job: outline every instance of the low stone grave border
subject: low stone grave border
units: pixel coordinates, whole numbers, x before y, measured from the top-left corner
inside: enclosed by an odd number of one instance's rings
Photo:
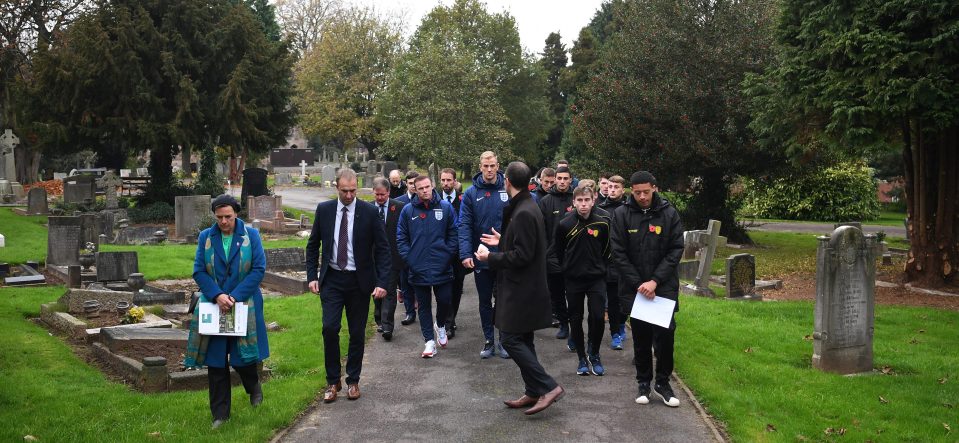
[[[304,280],[295,279],[285,275],[270,271],[266,271],[261,283],[264,287],[281,293],[285,295],[299,295],[309,291],[308,282]]]

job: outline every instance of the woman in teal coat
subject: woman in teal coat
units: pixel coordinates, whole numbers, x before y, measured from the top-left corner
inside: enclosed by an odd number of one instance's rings
[[[265,272],[265,256],[258,231],[248,227],[236,215],[240,208],[236,200],[226,193],[214,199],[211,206],[217,223],[199,233],[193,276],[199,287],[204,302],[216,303],[223,312],[229,311],[236,302],[246,303],[251,310],[247,336],[241,337],[199,335],[196,331],[197,320],[193,322],[186,358],[186,366],[208,366],[210,407],[213,418],[213,428],[217,428],[229,419],[231,399],[230,365],[239,374],[252,406],[256,407],[264,400],[257,370],[259,362],[270,356],[263,313],[263,299],[259,287]]]

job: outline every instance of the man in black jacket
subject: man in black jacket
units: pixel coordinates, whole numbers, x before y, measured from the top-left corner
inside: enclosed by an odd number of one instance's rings
[[[607,308],[611,338],[610,348],[614,350],[623,350],[622,344],[625,337],[625,322],[628,316],[622,313],[618,292],[618,282],[619,274],[611,261],[607,271],[606,286]],[[625,182],[624,178],[618,175],[614,175],[608,178],[607,193],[607,198],[602,202],[596,204],[611,215],[616,209],[624,204],[626,200],[623,196]]]
[[[542,213],[548,241],[551,243],[555,236],[555,227],[561,218],[572,211],[572,192],[571,185],[572,175],[568,167],[562,166],[556,169],[555,178],[555,184],[546,196],[538,201],[538,205]],[[565,292],[565,282],[561,267],[554,256],[548,256],[548,273],[547,280],[551,298],[553,316],[559,323],[559,329],[556,335],[556,339],[567,339],[569,335],[569,322]]]
[[[599,352],[605,328],[604,316],[606,303],[606,278],[610,247],[609,235],[610,227],[609,215],[604,209],[594,208],[594,196],[596,192],[588,185],[582,184],[573,191],[574,212],[567,214],[558,224],[551,250],[562,268],[564,277],[571,335],[578,358],[577,374],[602,376],[605,372],[599,356]],[[589,332],[589,347],[585,346],[583,329],[584,301],[588,307],[587,323]]]
[[[518,399],[503,402],[510,408],[530,407],[524,414],[532,415],[545,409],[562,396],[564,391],[546,371],[538,361],[533,343],[535,330],[549,327],[551,322],[549,311],[549,295],[545,289],[546,259],[546,234],[543,228],[542,214],[533,202],[527,187],[530,175],[529,167],[521,162],[512,162],[507,166],[505,182],[510,198],[508,205],[503,209],[502,239],[494,227],[491,234],[482,234],[481,241],[486,245],[499,247],[499,252],[490,252],[482,245],[475,254],[478,260],[489,263],[490,269],[497,271],[495,325],[501,332],[502,344],[519,368],[525,385],[525,394]]]
[[[389,198],[395,199],[407,194],[406,184],[400,172],[397,168],[389,172],[389,177],[390,187]]]
[[[397,301],[397,288],[401,271],[406,267],[397,249],[396,236],[399,214],[403,207],[402,203],[394,199],[389,198],[390,182],[380,176],[373,180],[374,202],[380,221],[384,223],[388,240],[390,244],[392,256],[389,283],[386,289],[387,293],[386,298],[374,300],[374,319],[377,325],[377,332],[381,333],[386,342],[392,339],[394,331],[394,320]]]
[[[615,210],[613,215],[612,248],[613,259],[620,272],[620,289],[621,313],[630,314],[635,299],[641,296],[651,300],[657,296],[677,301],[674,310],[678,311],[679,282],[677,268],[683,252],[683,229],[677,210],[655,192],[656,180],[648,171],[640,171],[633,174],[630,180],[633,199]],[[655,385],[653,391],[670,407],[679,407],[679,401],[674,395],[669,383],[674,364],[673,354],[676,323],[674,318],[667,328],[630,318],[633,335],[633,345],[639,391],[635,401],[640,404],[648,404],[650,393],[650,383],[653,378],[652,349],[655,349],[656,360]]]

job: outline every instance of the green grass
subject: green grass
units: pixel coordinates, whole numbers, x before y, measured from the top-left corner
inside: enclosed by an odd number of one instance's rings
[[[11,208],[0,208],[0,232],[5,238],[5,247],[0,249],[0,262],[6,262],[12,264],[20,264],[32,260],[44,262],[46,258],[47,246],[47,230],[45,226],[47,220],[47,216],[21,216],[13,212]]]
[[[907,215],[903,212],[882,209],[879,218],[872,220],[866,220],[862,221],[863,225],[898,227],[903,227],[903,220]],[[815,224],[819,223],[832,224],[840,221],[820,221],[798,220],[794,220],[767,218],[742,217],[739,221],[753,221],[759,223],[771,222],[794,223],[800,223]]]
[[[741,249],[722,247],[717,250],[711,268],[711,273],[717,275],[725,275],[725,259],[731,255],[743,253],[753,254],[756,258],[756,272],[757,278],[773,278],[797,272],[815,272],[816,262],[817,235],[806,233],[774,232],[763,231],[750,231],[749,235],[756,245]]]
[[[820,372],[811,366],[812,342],[803,338],[813,332],[813,302],[740,303],[684,296],[677,320],[677,371],[712,415],[725,424],[733,441],[956,441],[957,437],[944,427],[959,427],[959,354],[953,352],[959,313],[923,308],[876,306],[874,368],[891,367],[892,373],[849,377]],[[824,433],[827,428],[846,429],[844,436]],[[772,425],[776,431],[767,431],[767,425]]]
[[[316,397],[325,384],[325,376],[320,322],[321,312],[319,300],[313,295],[266,299],[264,308],[268,322],[277,321],[285,329],[269,334],[272,357],[266,362],[273,370],[273,378],[264,384],[265,402],[254,412],[241,388],[234,389],[233,409],[230,423],[217,431],[210,431],[210,419],[207,390],[153,394],[143,394],[107,379],[100,372],[77,357],[61,338],[54,336],[29,319],[38,316],[40,304],[56,300],[65,290],[61,287],[33,287],[29,288],[0,288],[0,349],[4,350],[0,363],[0,423],[0,441],[22,441],[24,435],[33,435],[41,441],[176,441],[191,442],[214,441],[266,441],[277,430],[288,426]],[[344,356],[348,337],[342,333],[340,347]],[[157,431],[160,437],[149,436]]]

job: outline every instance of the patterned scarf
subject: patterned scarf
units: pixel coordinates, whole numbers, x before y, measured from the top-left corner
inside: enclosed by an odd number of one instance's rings
[[[199,302],[193,312],[193,318],[191,323],[184,363],[186,367],[202,367],[205,362],[210,336],[202,335],[198,333],[199,317]],[[257,361],[259,357],[256,326],[255,305],[251,297],[248,304],[247,335],[243,337],[237,337],[237,344],[240,352],[239,359],[246,364],[251,364]],[[243,230],[242,241],[239,252],[239,277],[241,281],[247,276],[252,266],[252,249],[250,240]],[[216,281],[214,261],[214,248],[220,245],[214,245],[209,235],[204,245],[204,254],[205,268],[208,274]],[[200,297],[205,300],[205,296],[199,292]]]

